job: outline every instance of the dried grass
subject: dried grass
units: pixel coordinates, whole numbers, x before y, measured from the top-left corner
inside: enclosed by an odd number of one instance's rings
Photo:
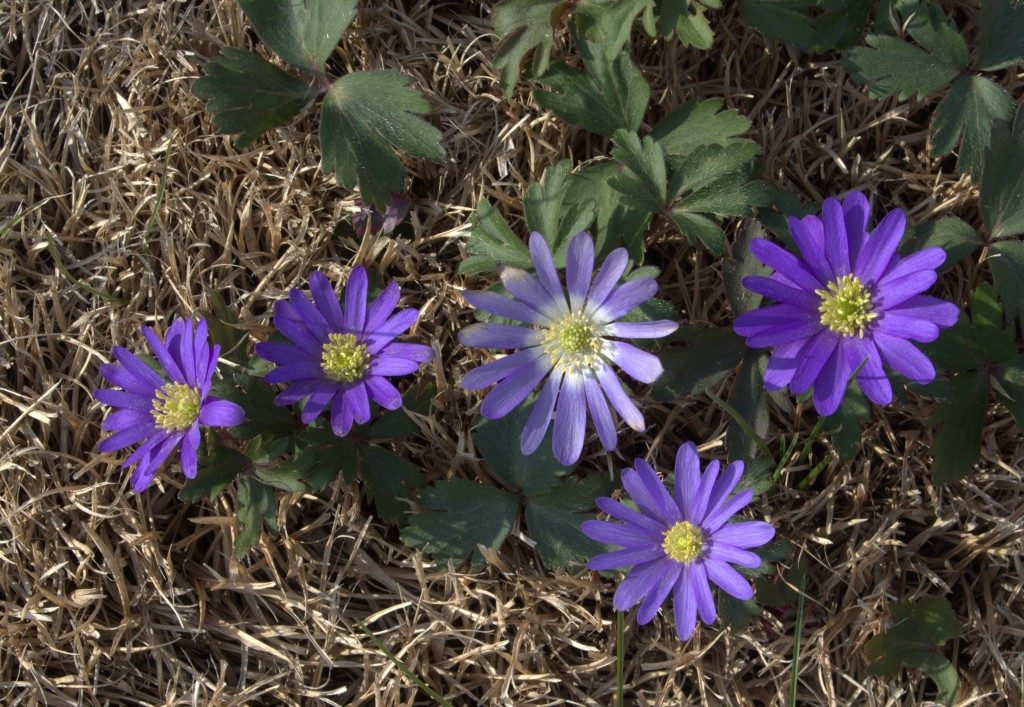
[[[614,694],[614,622],[608,584],[593,576],[553,577],[539,568],[526,543],[512,541],[486,570],[467,574],[436,567],[402,549],[395,532],[371,518],[357,488],[338,486],[328,497],[294,496],[283,505],[283,537],[269,538],[242,564],[231,559],[230,500],[188,508],[175,500],[179,477],[168,473],[144,496],[133,495],[113,458],[95,453],[101,410],[89,396],[112,343],[136,343],[138,325],[204,309],[207,289],[217,289],[260,335],[270,303],[317,266],[342,279],[360,244],[332,239],[332,229],[353,200],[320,173],[313,120],[307,117],[240,152],[212,130],[207,112],[189,91],[202,63],[221,45],[249,45],[254,39],[232,1],[6,0],[1,4],[0,223],[23,217],[0,242],[0,697],[3,704],[422,704],[427,698],[385,658],[361,628],[366,625],[417,674],[456,704],[610,705]],[[807,468],[788,469],[784,485],[757,508],[799,547],[811,567],[799,691],[801,704],[919,704],[928,688],[919,674],[881,681],[866,676],[863,645],[884,626],[889,599],[949,595],[965,630],[951,648],[968,704],[1021,704],[1024,656],[1024,503],[1021,479],[1024,443],[1003,409],[994,407],[985,430],[984,462],[968,480],[939,490],[928,481],[927,400],[876,412],[857,463],[829,466],[809,491],[795,490]],[[560,157],[581,161],[607,153],[607,143],[539,111],[523,89],[511,102],[500,96],[488,58],[495,48],[481,4],[421,1],[365,6],[337,55],[338,68],[395,67],[413,76],[430,98],[450,156],[443,165],[411,164],[416,239],[369,243],[361,261],[401,283],[409,301],[425,309],[416,334],[433,343],[440,356],[428,372],[440,390],[423,438],[400,447],[434,478],[478,475],[469,432],[477,399],[455,387],[460,374],[479,359],[456,344],[454,333],[467,318],[454,265],[463,254],[462,226],[483,195],[517,217],[523,185]],[[871,193],[876,208],[901,205],[914,223],[949,214],[977,223],[977,192],[944,161],[926,156],[927,106],[869,99],[837,67],[770,48],[730,10],[719,14],[715,50],[703,53],[662,42],[639,41],[637,56],[654,88],[654,118],[688,98],[720,96],[752,117],[769,179],[815,199],[855,187]],[[788,688],[794,621],[770,616],[740,636],[709,628],[681,645],[664,619],[627,630],[626,690],[631,704],[779,704]],[[651,234],[652,258],[664,267],[663,290],[689,320],[725,324],[730,320],[719,266],[661,226]],[[648,408],[662,463],[681,439],[709,440],[704,453],[721,454],[725,420],[701,398]],[[959,265],[941,284],[959,302],[984,273],[984,263]],[[775,418],[776,434],[809,429],[814,414],[799,410]],[[625,439],[623,458],[647,452],[655,436]],[[1019,101],[1023,77],[1008,75],[1002,81]],[[595,454],[584,463],[603,468],[609,463]]]

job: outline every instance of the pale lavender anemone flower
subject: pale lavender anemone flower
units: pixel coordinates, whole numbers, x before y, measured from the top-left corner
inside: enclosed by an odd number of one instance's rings
[[[896,253],[905,229],[906,215],[899,208],[888,213],[870,235],[867,230],[869,206],[864,194],[850,193],[842,203],[831,197],[823,203],[822,217],[789,218],[790,229],[801,256],[797,257],[763,238],[752,241],[751,253],[776,272],[767,277],[753,276],[743,278],[745,288],[778,302],[740,315],[733,326],[751,348],[774,348],[764,379],[767,390],[778,390],[788,385],[792,393],[799,396],[813,386],[813,403],[819,414],[830,415],[838,409],[853,372],[865,395],[876,404],[887,405],[894,395],[883,365],[917,383],[927,383],[936,377],[933,363],[910,341],[929,342],[937,339],[940,329],[954,325],[960,312],[955,304],[923,294],[937,279],[936,269],[946,260],[942,248],[927,248],[905,257]]]
[[[278,366],[264,377],[268,384],[284,383],[287,387],[275,397],[275,405],[286,406],[306,400],[299,418],[308,425],[325,410],[329,411],[333,431],[340,436],[346,435],[355,423],[363,424],[371,418],[371,400],[389,411],[401,407],[402,395],[387,378],[412,374],[433,355],[430,347],[419,344],[393,342],[412,326],[418,317],[417,309],[404,309],[392,314],[399,301],[400,291],[397,283],[391,282],[372,303],[367,304],[368,278],[364,267],[353,268],[345,288],[343,308],[326,277],[315,271],[309,279],[313,302],[298,289],[291,289],[288,299],[278,301],[274,308],[274,325],[289,343],[271,341],[256,344],[256,354]]]
[[[698,614],[706,626],[716,621],[717,611],[710,585],[714,584],[727,594],[745,602],[755,594],[749,582],[731,565],[754,569],[762,563],[760,557],[749,549],[764,545],[774,537],[775,529],[765,521],[728,522],[752,501],[753,493],[749,489],[730,497],[744,471],[743,461],[732,462],[719,474],[720,462],[710,461],[702,475],[696,446],[688,442],[680,447],[676,455],[674,496],[670,496],[654,469],[642,459],[635,459],[634,468],[622,471],[622,483],[638,506],[639,512],[606,496],[596,500],[600,509],[623,523],[589,520],[580,525],[582,532],[593,540],[624,548],[595,556],[586,566],[594,571],[633,567],[615,590],[613,607],[623,612],[640,603],[636,622],[647,625],[671,593],[676,629],[682,641],[692,637]]]
[[[540,446],[554,416],[553,448],[556,458],[565,465],[576,463],[582,451],[588,414],[592,417],[600,440],[608,451],[617,446],[616,422],[612,407],[632,429],[642,431],[645,426],[643,417],[611,367],[612,362],[640,383],[651,383],[664,372],[659,358],[615,337],[634,339],[663,337],[678,329],[674,321],[619,322],[623,316],[655,295],[658,286],[653,278],[640,278],[618,284],[629,260],[624,247],[611,252],[594,276],[594,245],[589,233],[578,233],[569,244],[566,262],[566,287],[562,285],[545,238],[535,231],[528,243],[537,277],[517,268],[505,267],[498,273],[512,300],[492,292],[464,291],[466,302],[479,309],[523,324],[485,322],[471,325],[460,331],[459,340],[467,346],[494,349],[519,349],[514,353],[470,371],[461,380],[464,389],[474,390],[496,385],[482,401],[481,414],[488,419],[502,418],[522,403],[543,382],[521,435],[521,452],[529,456]]]
[[[169,327],[164,341],[149,327],[141,328],[162,371],[155,370],[123,347],[113,347],[113,354],[117,362],[101,366],[100,374],[119,389],[98,389],[93,396],[100,402],[118,409],[103,420],[102,429],[115,431],[98,445],[101,452],[113,452],[141,442],[137,449],[121,463],[125,468],[135,466],[131,476],[132,488],[139,493],[149,486],[161,466],[180,444],[181,469],[187,479],[196,478],[202,427],[229,427],[241,424],[246,416],[237,404],[209,395],[221,347],[209,344],[207,322],[201,318],[196,326],[189,320],[177,319]]]

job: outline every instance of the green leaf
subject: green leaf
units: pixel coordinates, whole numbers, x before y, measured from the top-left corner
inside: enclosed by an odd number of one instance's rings
[[[206,293],[212,304],[212,309],[204,314],[209,330],[211,341],[221,347],[221,357],[242,365],[245,359],[245,348],[244,344],[247,338],[246,332],[239,327],[240,322],[237,314],[228,306],[220,293],[212,288],[207,289]]]
[[[579,37],[577,43],[586,68],[586,73],[572,68],[562,63],[556,63],[538,80],[548,91],[534,91],[534,98],[541,107],[551,111],[564,120],[598,134],[611,137],[617,129],[636,131],[640,126],[650,98],[650,87],[626,50],[612,60],[606,57],[599,47]]]
[[[969,58],[966,44],[955,28],[951,27],[940,9],[930,3],[908,21],[908,33],[920,46],[886,35],[868,35],[865,40],[869,46],[859,46],[848,51],[844,58],[844,66],[851,72],[853,81],[861,84],[874,83],[870,94],[876,97],[897,96],[901,99],[926,96],[941,90],[968,67]]]
[[[955,80],[950,90],[937,107],[930,127],[932,156],[948,155],[960,143],[957,167],[962,173],[971,172],[976,179],[980,176],[984,154],[990,142],[993,120],[1007,120],[1012,116],[1014,104],[1007,92],[986,77],[961,75]]]
[[[763,611],[755,599],[741,601],[719,590],[717,594],[716,604],[720,621],[726,627],[734,633],[740,633],[748,627],[753,619],[762,615]]]
[[[402,407],[395,410],[383,411],[380,416],[362,431],[366,438],[378,440],[401,439],[411,437],[419,432],[419,427],[411,415],[428,416],[431,408],[433,399],[437,393],[436,385],[427,381],[421,381],[403,395]]]
[[[649,19],[645,22],[649,27],[648,31],[653,36],[655,32],[668,39],[674,32],[685,46],[692,46],[705,50],[711,48],[713,41],[713,33],[706,15],[707,9],[722,9],[722,0],[656,0],[654,4],[648,6]]]
[[[752,351],[745,355],[727,401],[753,429],[756,434],[763,439],[768,432],[770,420],[770,412],[763,379],[767,357],[764,353]],[[756,443],[735,420],[729,419],[726,441],[730,459],[752,459],[760,449]]]
[[[422,469],[391,451],[376,445],[363,445],[359,451],[359,459],[361,475],[366,487],[369,499],[373,502],[380,517],[387,522],[400,526],[404,525],[408,518],[408,501],[414,497],[416,492],[424,486],[425,481]]]
[[[572,237],[588,228],[593,221],[596,213],[595,201],[572,202],[567,200],[571,167],[571,161],[563,160],[545,170],[540,181],[530,185],[523,200],[527,225],[530,231],[540,232],[550,247],[557,267],[564,266],[566,250]],[[532,260],[528,269],[533,269]]]
[[[295,439],[295,447],[292,453],[292,463],[303,469],[301,476],[308,491],[317,492],[340,476],[345,483],[350,483],[355,480],[359,462],[359,444],[349,437],[339,437],[330,430],[322,427],[307,427]]]
[[[978,233],[967,223],[957,217],[947,217],[908,229],[900,246],[900,253],[905,256],[929,247],[940,247],[948,253],[946,259],[937,271],[940,275],[951,269],[964,258],[979,248],[983,243]]]
[[[744,228],[736,242],[731,245],[731,257],[723,262],[723,272],[726,284],[726,291],[734,317],[759,307],[763,297],[745,288],[742,283],[743,278],[750,276],[767,276],[772,271],[762,264],[751,252],[750,245],[754,239],[767,237],[763,227],[759,222],[753,221]]]
[[[249,146],[266,131],[284,125],[300,113],[316,94],[315,86],[309,81],[295,76],[270,63],[255,53],[225,46],[218,55],[207,62],[203,69],[204,76],[195,82],[193,90],[196,96],[206,101],[208,109],[213,113],[213,124],[218,131],[228,134],[238,134],[234,144],[241,148]]]
[[[1019,429],[1024,430],[1024,359],[1018,359],[1006,366],[996,375],[1000,399],[1010,411]]]
[[[290,436],[296,429],[298,423],[290,408],[274,405],[275,390],[260,379],[237,370],[225,373],[223,378],[214,381],[213,394],[237,404],[245,411],[245,421],[240,425],[229,429],[231,434],[238,439],[248,439],[261,435],[265,438]]]
[[[998,242],[992,245],[989,250],[988,262],[992,272],[995,288],[1003,304],[1003,311],[1008,319],[1013,319],[1024,313],[1024,241],[1018,240],[1007,240]]]
[[[288,492],[301,492],[307,490],[307,485],[302,476],[309,471],[305,463],[300,463],[293,460],[284,460],[277,463],[264,466],[256,466],[255,471],[256,477],[264,483],[272,487]]]
[[[955,669],[947,659],[939,653],[948,641],[960,636],[960,628],[949,602],[942,597],[912,601],[899,601],[891,605],[893,623],[884,633],[868,641],[865,648],[866,655],[871,662],[867,669],[870,675],[895,676],[904,667],[922,669],[939,685],[939,694],[936,699],[943,704],[952,704],[955,700],[960,684]]]
[[[960,373],[952,381],[951,400],[940,403],[929,420],[930,427],[937,428],[931,448],[933,456],[932,475],[933,483],[943,485],[962,479],[972,471],[980,455],[983,422],[987,406],[989,383],[989,376],[984,370]]]
[[[459,265],[459,272],[466,274],[497,271],[498,265],[508,265],[528,270],[533,267],[528,247],[513,231],[498,211],[485,200],[479,203],[477,210],[469,224],[467,249],[471,255]]]
[[[716,385],[738,365],[746,352],[745,341],[728,328],[711,328],[693,324],[684,325],[668,339],[673,343],[681,343],[685,345],[659,350],[658,355],[665,369],[663,375],[653,384],[652,395],[661,402],[699,394]]]
[[[403,191],[404,171],[395,151],[439,162],[444,158],[440,132],[418,116],[429,112],[429,104],[417,90],[410,88],[411,78],[391,71],[364,71],[347,74],[335,81],[325,96],[320,131],[324,170],[334,174],[343,186],[353,188],[358,183],[363,200],[384,212],[392,194]]]
[[[983,282],[971,296],[970,314],[962,312],[956,325],[942,332],[937,341],[921,347],[938,370],[952,371],[975,370],[987,364],[1006,362],[1015,359],[1017,355],[1014,329],[1004,325],[1004,316],[991,285]]]
[[[632,28],[636,17],[648,7],[653,0],[585,0],[576,7],[574,19],[581,32],[597,46],[601,48],[608,59],[615,58],[629,41]]]
[[[528,496],[525,500],[525,518],[528,536],[536,543],[536,549],[545,566],[552,568],[579,568],[595,555],[605,550],[604,546],[589,539],[580,530],[581,523],[596,512],[595,501],[597,497],[610,493],[612,488],[608,479],[600,475],[592,475],[577,481],[571,479],[563,481],[553,488],[543,493]]]
[[[981,15],[979,21],[981,33],[981,44],[978,59],[979,68],[990,71],[995,71],[1024,61],[1024,2],[1020,0],[987,0],[981,4]]]
[[[771,490],[775,484],[773,473],[777,462],[766,456],[741,458],[730,449],[729,461],[744,461],[744,471],[736,487],[736,492],[750,489],[756,497]]]
[[[237,508],[239,527],[234,546],[234,554],[240,558],[251,550],[259,540],[261,531],[264,526],[272,532],[277,532],[277,500],[272,490],[252,477],[243,475],[238,479]]]
[[[856,41],[864,30],[874,0],[740,0],[739,7],[746,22],[766,35],[777,39],[807,53],[818,54],[846,47]]]
[[[699,147],[710,145],[729,147],[737,145],[752,145],[757,154],[761,150],[752,140],[736,137],[747,132],[753,124],[747,117],[732,109],[722,110],[725,102],[721,99],[689,100],[661,119],[650,134],[668,155],[687,156]]]
[[[534,52],[532,74],[538,76],[546,73],[554,40],[554,28],[570,3],[566,0],[506,0],[494,7],[493,26],[496,35],[502,39],[502,45],[494,58],[494,66],[500,71],[500,84],[506,96],[511,94],[519,75],[521,66],[527,55]]]
[[[542,493],[558,483],[558,478],[572,471],[573,467],[565,467],[557,461],[552,450],[551,439],[552,432],[549,430],[537,451],[527,457],[520,452],[520,438],[532,405],[524,404],[501,419],[485,421],[474,428],[473,435],[474,443],[491,473],[511,490],[521,491],[527,496]]]
[[[484,558],[476,546],[483,545],[496,551],[502,544],[510,532],[518,510],[517,500],[514,495],[500,489],[461,479],[440,482],[426,489],[419,495],[418,503],[422,510],[409,516],[409,523],[402,532],[403,544],[413,548],[419,548],[433,556],[436,561],[445,562],[449,560],[459,563],[470,557],[473,564],[480,564]]]
[[[625,203],[620,194],[611,187],[610,180],[620,173],[621,168],[614,162],[609,161],[589,165],[569,176],[565,199],[567,203],[593,202],[596,207],[595,218],[590,230],[595,242],[595,253],[600,260],[614,249],[621,246],[626,248],[632,260],[642,263],[645,251],[644,237],[650,223],[650,213],[644,209],[639,209]]]
[[[1024,170],[1020,169],[1024,161],[1024,110],[1018,108],[1012,127],[1008,124],[997,122],[993,129],[991,143],[987,152],[980,186],[982,215],[992,238],[998,238],[1024,234]]]
[[[197,475],[194,479],[186,481],[178,494],[179,500],[189,503],[195,503],[204,498],[212,500],[216,497],[235,479],[238,474],[249,466],[249,459],[240,452],[211,440],[207,446],[207,452],[200,455]]]
[[[625,168],[624,173],[610,180],[611,187],[622,194],[624,203],[655,214],[663,213],[668,201],[668,185],[664,153],[660,146],[649,135],[641,141],[639,137],[624,130],[618,130],[614,136],[615,147],[611,151],[611,156]]]
[[[871,408],[866,398],[861,391],[859,385],[851,385],[843,399],[839,408],[834,414],[826,418],[824,425],[826,429],[834,430],[831,441],[841,461],[846,462],[852,461],[860,450],[862,442],[862,436],[861,423],[871,419]]]
[[[322,73],[325,63],[356,14],[356,0],[237,0],[261,39],[286,61],[293,66],[314,75]]]

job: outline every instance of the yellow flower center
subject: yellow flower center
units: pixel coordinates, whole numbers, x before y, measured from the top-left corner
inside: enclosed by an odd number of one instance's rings
[[[686,521],[682,521],[674,525],[664,533],[663,549],[669,557],[681,563],[690,564],[697,560],[702,554],[704,546],[704,533],[700,528]]]
[[[356,335],[348,334],[332,333],[322,350],[321,367],[327,377],[334,381],[347,383],[360,379],[367,370],[369,359],[366,345],[358,342]]]
[[[592,368],[601,361],[602,340],[596,324],[580,313],[571,313],[551,325],[544,334],[543,345],[545,350],[555,363],[568,373],[575,373]]]
[[[866,326],[877,317],[877,313],[871,311],[872,301],[871,294],[858,278],[851,274],[842,277],[828,284],[826,290],[816,290],[816,294],[822,299],[819,308],[821,323],[837,334],[862,337]]]
[[[157,425],[164,430],[169,432],[185,430],[191,427],[198,418],[201,404],[199,389],[180,383],[167,383],[156,391],[152,404],[152,415]]]

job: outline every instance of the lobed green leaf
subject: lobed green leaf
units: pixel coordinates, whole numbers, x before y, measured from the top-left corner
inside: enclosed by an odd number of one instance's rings
[[[356,15],[356,0],[237,0],[259,36],[281,57],[292,66],[314,75],[322,73],[326,61],[337,45],[342,35]]]

